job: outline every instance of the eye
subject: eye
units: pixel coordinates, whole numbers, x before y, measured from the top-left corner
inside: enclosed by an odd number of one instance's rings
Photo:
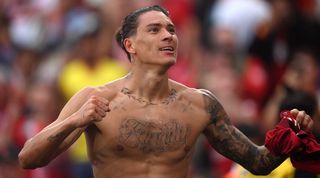
[[[155,33],[159,32],[159,28],[155,27],[153,27],[148,30],[150,32]]]
[[[168,30],[168,32],[172,33],[170,34],[175,34],[176,32],[175,28],[173,27],[169,27]]]

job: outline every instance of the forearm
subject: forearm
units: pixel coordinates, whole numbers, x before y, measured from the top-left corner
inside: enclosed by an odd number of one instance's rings
[[[251,172],[255,174],[264,175],[269,173],[283,162],[285,158],[276,157],[271,154],[264,146],[258,146],[254,143],[240,131],[235,127],[232,124],[229,117],[221,105],[214,96],[207,91],[204,91],[205,108],[208,113],[208,121],[209,123],[204,132],[211,146],[215,148],[218,152],[232,160],[238,163]]]
[[[243,167],[244,167],[252,173],[258,175],[266,175],[268,174],[281,164],[286,158],[287,157],[279,157],[272,155],[264,146],[260,146],[256,148],[251,149],[253,150],[248,149],[248,153],[247,154],[241,163]]]
[[[258,146],[251,141],[242,133],[237,129],[233,127],[228,128],[228,132],[230,132],[230,135],[225,133],[218,140],[214,139],[215,140],[210,140],[213,147],[219,152],[223,155],[236,162],[243,166],[247,170],[254,174],[261,175],[265,175],[270,173],[274,169],[282,163],[286,158],[273,156],[264,146]],[[207,132],[207,136],[212,138]]]
[[[237,162],[250,172],[256,175],[267,175],[281,164],[286,158],[284,157],[278,157],[271,154],[268,149],[267,150],[264,146],[248,145],[247,149],[242,153],[239,154],[239,159],[237,159]]]
[[[69,146],[74,139],[69,137],[77,137],[81,134],[82,130],[78,129],[73,123],[73,118],[69,118],[59,122],[55,122],[51,124],[36,135],[28,140],[19,154],[19,162],[23,168],[31,169],[44,166],[48,164],[52,160],[59,154],[66,149],[66,145]]]

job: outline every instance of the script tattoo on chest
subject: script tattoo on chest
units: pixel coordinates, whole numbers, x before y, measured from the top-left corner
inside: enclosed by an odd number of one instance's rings
[[[174,151],[180,148],[186,144],[187,137],[190,132],[190,128],[186,125],[184,125],[175,121],[169,121],[166,123],[161,124],[157,124],[152,122],[142,121],[137,119],[131,118],[133,119],[127,119],[122,122],[119,130],[120,134],[119,138],[119,142],[124,145],[130,148],[137,149],[145,153],[158,153],[165,152]]]

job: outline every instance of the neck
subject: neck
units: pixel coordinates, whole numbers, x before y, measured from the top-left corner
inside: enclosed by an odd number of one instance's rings
[[[126,77],[126,83],[123,90],[123,93],[127,94],[127,95],[150,104],[163,102],[163,100],[168,98],[172,93],[170,89],[168,77],[166,70],[161,69],[157,68],[139,66],[140,67],[133,67],[131,71]]]

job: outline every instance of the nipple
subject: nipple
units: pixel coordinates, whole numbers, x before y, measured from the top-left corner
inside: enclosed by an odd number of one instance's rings
[[[123,146],[118,144],[116,147],[116,150],[119,151],[123,151],[124,149],[124,147]]]

